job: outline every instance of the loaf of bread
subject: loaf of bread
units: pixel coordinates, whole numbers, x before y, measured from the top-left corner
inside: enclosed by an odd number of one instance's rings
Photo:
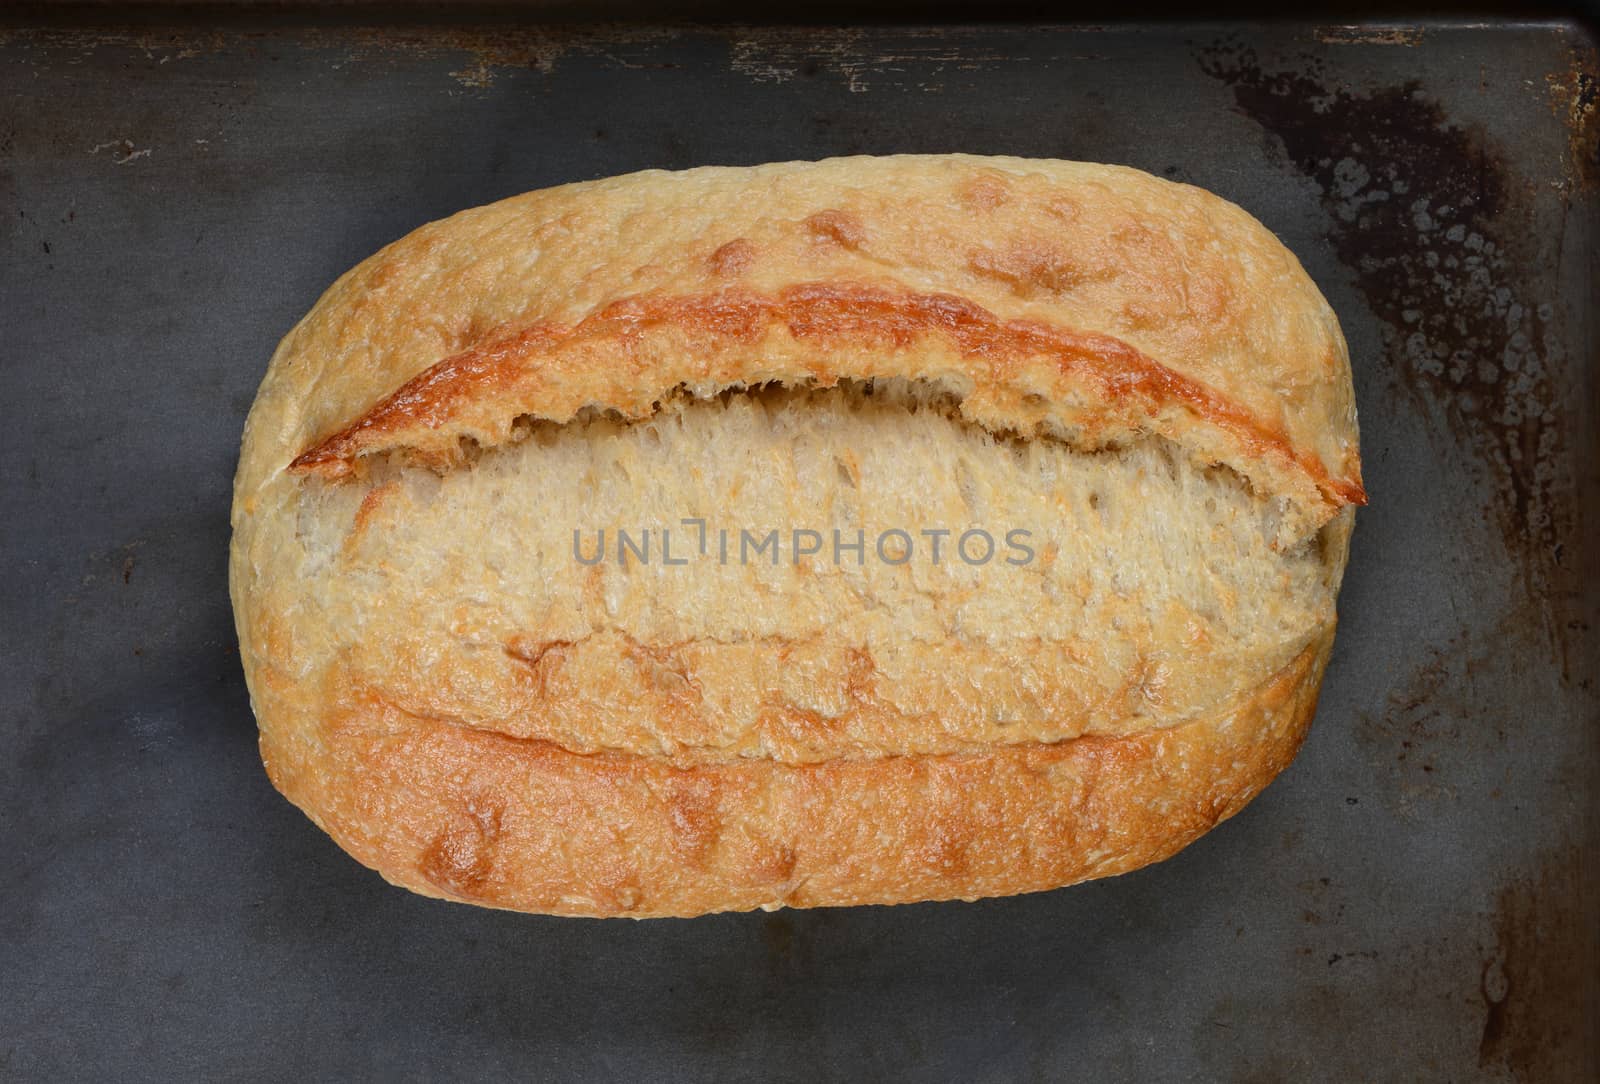
[[[447,899],[549,914],[633,917],[980,897],[1040,890],[1126,871],[1171,855],[1241,807],[1291,760],[1309,724],[1335,628],[1335,599],[1362,490],[1350,366],[1336,317],[1291,253],[1247,213],[1213,195],[1122,167],[1008,158],[906,156],[638,174],[533,192],[419,228],[342,276],[278,347],[246,425],[234,496],[230,580],[243,661],[271,781],[347,851],[397,885]]]

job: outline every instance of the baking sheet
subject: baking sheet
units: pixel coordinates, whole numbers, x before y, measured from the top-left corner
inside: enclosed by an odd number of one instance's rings
[[[1570,25],[737,28],[302,23],[287,17],[185,22],[181,11],[138,29],[14,21],[0,32],[0,487],[0,854],[0,1078],[681,1079],[1596,1080],[1596,809],[1600,732],[1595,679],[1600,110],[1594,40]],[[1354,361],[1371,506],[1360,514],[1337,644],[1313,733],[1296,763],[1252,807],[1170,862],[1107,882],[1018,899],[639,923],[558,920],[488,912],[408,896],[355,864],[271,789],[258,762],[224,582],[229,488],[242,423],[274,343],[341,270],[424,221],[530,188],[649,167],[951,150],[1117,161],[1209,188],[1253,211],[1299,255],[1340,314]]]

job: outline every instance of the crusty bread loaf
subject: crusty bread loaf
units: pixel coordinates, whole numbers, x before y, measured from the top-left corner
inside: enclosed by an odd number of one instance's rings
[[[1128,870],[1171,854],[1251,799],[1292,757],[1312,716],[1361,483],[1350,368],[1336,318],[1291,254],[1245,212],[1207,193],[1120,167],[942,155],[639,174],[531,193],[423,227],[344,275],[279,346],[247,424],[234,498],[231,590],[264,759],[274,783],[353,855],[407,889],[479,904],[569,915],[689,915],[720,910],[965,898],[1037,890]]]

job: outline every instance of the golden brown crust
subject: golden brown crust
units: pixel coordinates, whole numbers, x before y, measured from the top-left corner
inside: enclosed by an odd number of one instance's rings
[[[982,390],[966,394],[966,407],[998,427],[1035,431],[1044,420],[1090,446],[1116,441],[1148,428],[1173,437],[1198,427],[1218,431],[1207,447],[1248,473],[1251,464],[1270,468],[1304,499],[1327,508],[1318,521],[1345,505],[1366,503],[1360,479],[1333,478],[1317,455],[1294,448],[1286,435],[1210,389],[1107,335],[1075,332],[1036,320],[1002,322],[962,297],[904,292],[851,283],[807,283],[788,286],[772,297],[734,290],[690,297],[621,299],[572,328],[544,325],[519,330],[439,362],[403,385],[357,420],[296,457],[290,469],[340,477],[368,452],[401,446],[426,458],[447,458],[457,450],[459,434],[471,433],[480,444],[504,442],[518,416],[565,422],[593,403],[618,406],[627,417],[640,417],[680,385],[706,394],[760,379],[827,387],[841,379],[928,378],[930,356],[952,355],[956,365],[940,377]],[[1055,409],[1027,410],[1027,399]],[[1080,396],[1087,406],[1069,407]]]
[[[759,908],[880,904],[1004,895],[1042,890],[1131,870],[1169,856],[1241,808],[1293,759],[1311,719],[1334,630],[1330,627],[1293,662],[1243,701],[1208,719],[1125,738],[1088,738],[966,756],[841,759],[814,765],[778,765],[757,760],[679,769],[656,757],[581,754],[404,714],[356,689],[343,689],[315,725],[315,748],[263,738],[263,754],[274,783],[358,859],[412,891],[481,905],[562,915],[656,917]]]
[[[497,370],[497,353],[523,354],[534,341],[595,319],[610,331],[633,307],[726,291],[771,298],[808,285],[863,285],[894,294],[956,298],[1004,325],[1017,321],[1116,342],[1213,395],[1264,433],[1282,434],[1295,459],[1335,483],[1335,497],[1311,517],[1320,523],[1343,503],[1360,500],[1360,464],[1346,350],[1337,319],[1292,255],[1252,217],[1208,192],[1119,167],[1068,162],[951,155],[840,159],[745,168],[643,173],[530,193],[424,226],[343,276],[281,345],[251,420],[240,483],[246,494],[426,369],[465,354]],[[1252,452],[1165,419],[1164,430],[1251,474]],[[641,386],[596,384],[596,405],[641,410],[662,390],[641,370]],[[750,353],[737,360],[735,377],[748,384],[785,370],[783,361]],[[969,366],[932,349],[908,351],[906,364],[924,368],[944,362],[957,376]],[[550,374],[556,392],[610,348],[601,348]],[[1004,426],[1012,412],[1002,401],[987,420]]]

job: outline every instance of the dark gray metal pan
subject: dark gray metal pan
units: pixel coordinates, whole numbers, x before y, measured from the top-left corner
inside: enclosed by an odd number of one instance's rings
[[[577,28],[297,25],[291,18],[203,25],[177,11],[136,31],[14,23],[0,35],[0,546],[0,1077],[22,1079],[681,1079],[1596,1080],[1597,561],[1600,123],[1595,42],[1570,24],[789,29]],[[1341,315],[1355,362],[1371,506],[1360,514],[1338,645],[1313,733],[1295,765],[1248,810],[1170,862],[1109,882],[1012,900],[630,924],[529,918],[431,902],[391,888],[347,858],[271,789],[258,762],[224,583],[229,487],[242,420],[275,342],[341,270],[427,219],[534,187],[642,168],[951,149],[1122,162],[1212,189],[1253,211],[1297,252]]]

